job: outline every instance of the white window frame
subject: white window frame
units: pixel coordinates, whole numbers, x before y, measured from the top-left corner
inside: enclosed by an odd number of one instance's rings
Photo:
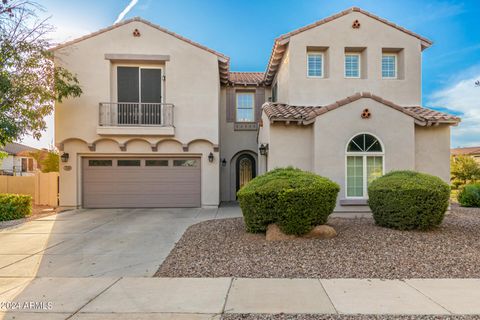
[[[347,79],[357,79],[361,78],[361,71],[362,73],[361,66],[362,64],[361,59],[361,55],[362,54],[353,52],[354,53],[348,52],[347,51],[344,55],[344,77]],[[347,56],[357,56],[358,58],[358,76],[347,76],[346,59]]]
[[[306,62],[306,72],[307,78],[324,78],[324,71],[325,57],[323,52],[321,52],[309,51],[308,53],[307,51]],[[312,56],[321,56],[321,72],[320,76],[313,76],[309,75],[309,57]]]
[[[381,73],[382,79],[398,79],[398,54],[394,53],[382,53],[381,69]],[[384,77],[383,74],[383,57],[385,56],[391,56],[395,57],[395,73],[394,77]]]
[[[361,132],[357,133],[348,139],[346,144],[345,151],[345,165],[344,169],[345,175],[344,186],[344,194],[346,199],[368,199],[368,190],[367,167],[367,156],[382,156],[382,175],[386,174],[385,173],[385,148],[383,142],[375,135],[369,132]],[[348,196],[348,177],[347,173],[348,167],[348,156],[358,156],[363,158],[363,196]],[[373,136],[381,144],[382,152],[348,152],[348,146],[351,140],[357,136],[364,134]]]
[[[255,92],[245,92],[239,91],[241,92],[236,92],[235,99],[235,122],[240,123],[250,123],[255,122]],[[242,121],[238,119],[238,96],[240,95],[251,95],[253,104],[252,107],[252,114],[253,118],[252,121]]]

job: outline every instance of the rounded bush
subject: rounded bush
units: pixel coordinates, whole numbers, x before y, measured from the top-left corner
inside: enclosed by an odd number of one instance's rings
[[[375,223],[380,226],[403,230],[407,230],[418,229],[423,230],[432,228],[441,224],[449,204],[450,189],[449,185],[437,177],[422,173],[411,171],[393,171],[373,181],[368,188],[368,192],[369,198],[368,203],[372,211]]]
[[[30,215],[32,211],[32,197],[28,195],[8,194],[0,194],[0,221],[5,221],[19,219],[23,218]]]
[[[237,193],[239,203],[242,210],[247,231],[252,233],[265,232],[268,225],[276,222],[283,233],[301,235],[310,231],[314,226],[324,224],[335,207],[337,195],[340,189],[338,185],[330,180],[312,173],[292,168],[279,168],[257,177],[252,180]]]
[[[462,207],[480,207],[480,183],[477,183],[473,184],[468,184],[463,187],[458,195],[458,201]]]

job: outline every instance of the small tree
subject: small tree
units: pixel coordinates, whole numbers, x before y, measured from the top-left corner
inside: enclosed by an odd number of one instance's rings
[[[453,181],[458,180],[465,184],[468,182],[475,182],[480,179],[480,165],[471,157],[464,155],[460,155],[455,157],[451,156],[451,180]]]
[[[59,170],[59,153],[54,149],[48,151],[44,150],[35,151],[33,152],[29,152],[29,156],[30,156],[35,159],[40,168],[40,169],[43,173],[54,172],[58,172]]]
[[[24,134],[29,134],[38,139],[46,126],[44,118],[53,111],[54,103],[68,97],[78,97],[82,92],[76,77],[67,70],[54,65],[52,52],[48,49],[53,46],[46,37],[53,28],[46,21],[38,18],[36,11],[43,10],[41,6],[28,0],[1,0],[0,5],[0,146],[20,139]]]
[[[59,156],[58,152],[54,151],[49,151],[44,158],[41,163],[42,172],[46,173],[51,172],[59,172]]]

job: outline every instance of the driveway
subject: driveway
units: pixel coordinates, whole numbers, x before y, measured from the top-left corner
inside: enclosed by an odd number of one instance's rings
[[[218,218],[237,217],[242,215],[238,207],[224,207],[217,209],[118,209],[76,210],[32,221],[20,226],[0,231],[0,277],[60,277],[64,278],[103,277],[148,277],[152,276],[178,240],[190,225],[206,220]]]

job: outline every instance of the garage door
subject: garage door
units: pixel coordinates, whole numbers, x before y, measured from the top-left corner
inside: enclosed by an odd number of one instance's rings
[[[200,207],[200,158],[83,158],[83,206],[87,208],[163,207]]]

